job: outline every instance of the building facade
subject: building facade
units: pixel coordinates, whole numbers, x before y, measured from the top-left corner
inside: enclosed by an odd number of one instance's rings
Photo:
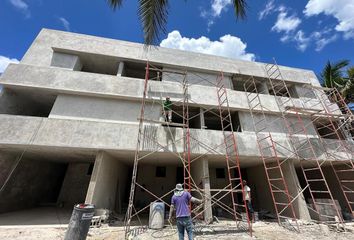
[[[141,187],[135,190],[134,203],[140,209],[156,199],[148,191],[159,197],[171,191],[177,182],[183,182],[183,166],[178,155],[185,151],[182,139],[184,132],[182,114],[183,80],[188,81],[189,127],[192,138],[190,152],[193,160],[189,170],[194,182],[207,197],[228,185],[228,169],[225,163],[225,157],[223,127],[220,123],[218,96],[215,87],[221,71],[228,96],[228,108],[232,117],[232,128],[237,140],[237,147],[242,175],[251,187],[254,207],[258,210],[264,209],[275,213],[274,196],[276,190],[270,190],[272,178],[270,171],[265,170],[264,158],[260,144],[260,134],[270,134],[278,150],[273,161],[280,159],[281,171],[297,218],[306,219],[317,218],[311,210],[311,194],[317,190],[308,191],[308,180],[303,167],[311,168],[311,161],[321,163],[320,167],[327,187],[340,210],[350,212],[350,203],[354,202],[353,189],[352,154],[353,144],[350,130],[346,132],[339,128],[344,113],[336,103],[328,110],[330,100],[319,99],[315,89],[321,92],[319,81],[313,71],[274,65],[281,74],[281,82],[287,87],[272,86],[266,64],[244,61],[157,47],[146,50],[142,44],[121,41],[65,32],[43,29],[33,43],[19,64],[10,64],[1,77],[0,83],[3,87],[0,99],[0,187],[0,213],[35,207],[50,203],[70,208],[77,202],[93,203],[98,208],[103,208],[124,214],[127,209],[141,116],[142,98],[146,99],[144,116],[144,137],[141,149],[146,155],[139,162],[137,180]],[[167,126],[163,123],[161,102],[169,95],[173,103],[173,121],[175,125]],[[204,219],[209,220],[221,210],[210,200],[205,203]],[[346,188],[350,193],[343,192],[343,182],[338,177],[332,163],[350,168],[338,168],[348,172]],[[308,156],[307,151],[293,146],[295,138],[309,142],[313,156]],[[289,133],[289,123],[298,123],[300,116],[302,124],[302,131]],[[339,127],[334,133],[322,128],[324,120]],[[143,96],[147,67],[150,71],[147,96]],[[264,129],[255,129],[255,125],[265,118]],[[250,105],[256,97],[261,102],[261,106]],[[247,91],[247,80],[256,88]],[[291,105],[282,109],[287,99],[291,99]],[[315,199],[331,199],[326,194]],[[168,202],[169,194],[162,198]],[[224,203],[230,205],[226,197]]]

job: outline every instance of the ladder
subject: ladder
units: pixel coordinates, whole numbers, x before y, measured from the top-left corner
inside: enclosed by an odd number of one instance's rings
[[[277,105],[281,111],[282,117],[287,128],[290,142],[294,149],[296,155],[299,159],[304,178],[310,194],[314,210],[319,216],[319,220],[323,222],[330,220],[334,221],[336,220],[335,216],[332,216],[321,214],[320,209],[324,206],[329,206],[335,209],[336,214],[342,224],[343,223],[342,216],[337,206],[324,176],[321,166],[324,162],[320,162],[313,145],[309,138],[308,133],[302,118],[291,96],[291,94],[285,82],[278,65],[274,58],[274,64],[265,64],[265,70],[271,87],[275,96]],[[289,112],[287,110],[289,106],[292,107],[292,114],[295,118],[295,124],[291,122],[288,116]],[[322,202],[317,199],[330,198],[330,202]],[[293,136],[298,133],[301,137]]]
[[[189,117],[189,106],[188,88],[187,75],[185,74],[182,82],[183,94],[183,131],[184,139],[183,143],[184,147],[183,157],[184,171],[184,188],[189,191],[190,193],[192,189],[191,176],[191,164],[190,143],[190,138]],[[191,209],[191,204],[190,207]]]
[[[148,89],[149,71],[149,63],[147,62],[146,66],[145,77],[143,95],[140,113],[139,126],[137,141],[136,149],[135,154],[133,166],[132,179],[130,190],[129,200],[128,207],[125,218],[125,239],[128,239],[130,234],[130,226],[132,217],[132,213],[134,206],[134,198],[137,179],[138,164],[140,153],[141,148],[141,144],[143,140],[143,135],[144,135],[143,131],[144,125],[145,105],[147,94]]]
[[[351,144],[353,141],[352,131],[353,133],[352,124],[354,119],[352,113],[345,102],[343,98],[337,89],[333,88],[328,90],[317,89],[313,89],[318,98],[319,98],[326,115],[329,123],[327,128],[332,130],[339,140],[339,145],[342,145],[341,151],[346,151],[347,155],[347,161],[340,160],[335,163],[331,160],[331,166],[336,176],[338,182],[342,191],[349,210],[354,217],[354,165],[353,161],[354,151],[350,146],[347,146],[345,142],[341,140],[341,137],[339,133],[342,133],[345,139]],[[334,121],[330,114],[332,113],[333,105],[334,109],[338,109],[343,113],[343,117],[338,118],[340,127],[336,126]]]
[[[252,75],[244,84],[244,89],[246,93],[249,108],[256,136],[258,148],[262,159],[272,199],[278,222],[280,225],[289,219],[291,219],[296,223],[297,229],[299,229],[291,195],[290,195],[281,166],[288,158],[281,160],[278,155],[279,151],[277,144],[273,139],[272,135],[269,130],[267,121],[264,110],[265,110],[262,104],[254,77]],[[289,208],[290,212],[286,212]]]
[[[337,180],[338,181],[342,191],[344,194],[345,200],[347,204],[349,210],[354,217],[354,165],[352,160],[350,161],[346,161],[345,163],[344,161],[342,165],[337,165],[332,163],[331,165],[335,173]]]
[[[218,106],[221,124],[222,131],[224,140],[226,163],[227,167],[227,173],[229,182],[229,186],[232,204],[234,218],[238,227],[242,219],[241,214],[237,212],[238,208],[242,208],[245,209],[248,227],[250,235],[252,236],[252,228],[249,214],[245,199],[244,189],[241,172],[239,156],[235,134],[234,135],[232,121],[227,94],[224,81],[224,76],[222,72],[218,76],[216,80],[216,86],[218,101]],[[236,200],[236,194],[241,191],[242,194],[243,203],[239,204]]]

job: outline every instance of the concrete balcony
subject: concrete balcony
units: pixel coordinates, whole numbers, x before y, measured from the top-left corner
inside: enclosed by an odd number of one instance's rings
[[[0,144],[1,148],[23,148],[27,146],[30,148],[44,148],[48,149],[55,148],[71,149],[77,151],[93,150],[120,151],[135,152],[138,129],[138,124],[131,124],[70,120],[8,115],[0,115]],[[146,124],[144,128],[145,137],[141,146],[143,151],[148,152],[155,151],[162,154],[172,152],[179,153],[183,152],[183,130],[180,128],[168,128],[157,125]],[[221,131],[191,129],[191,153],[196,155],[205,154],[216,161],[220,160],[225,152],[223,145],[223,136]],[[251,132],[244,132],[240,133],[236,133],[237,144],[241,161],[245,164],[251,164],[260,162],[258,149],[255,134]],[[277,148],[279,157],[287,157],[291,156],[289,143],[285,134],[273,134],[274,140],[280,144]],[[327,159],[322,145],[318,138],[314,137],[310,139],[319,158]],[[342,154],[335,144],[331,144],[326,147],[327,151],[332,151],[339,158],[348,159],[348,155]],[[127,161],[133,161],[132,154]],[[306,155],[305,150],[302,154]]]
[[[21,64],[15,65],[13,64],[9,66],[0,79],[0,83],[8,88],[23,88],[29,91],[42,91],[54,94],[67,94],[93,96],[110,98],[138,100],[142,99],[144,80],[140,79],[74,71],[60,68],[48,67],[39,67]],[[158,82],[150,80],[148,94],[148,101],[160,100],[168,95],[175,101],[181,100],[182,96],[182,87],[180,84],[167,81]],[[218,102],[215,87],[193,85],[189,87],[190,105],[217,106]],[[240,91],[228,90],[228,97],[231,110],[249,111],[249,107],[246,93]],[[278,113],[279,109],[277,105],[275,97],[271,95],[259,94],[263,106],[271,113]],[[295,106],[299,108],[303,107],[301,99],[293,99]],[[313,110],[323,110],[320,104],[313,104]],[[251,94],[250,99],[254,98],[256,94]],[[288,102],[285,106],[289,106],[292,102]],[[309,108],[309,103],[304,107]],[[259,111],[259,106],[254,110]],[[284,97],[284,102],[288,99]]]

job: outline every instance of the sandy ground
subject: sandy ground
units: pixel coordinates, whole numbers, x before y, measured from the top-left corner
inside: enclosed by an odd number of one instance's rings
[[[232,223],[220,223],[221,225],[217,228],[199,227],[199,234],[195,235],[195,239],[218,239],[225,240],[238,239],[242,240],[251,239],[278,240],[288,239],[295,240],[319,240],[354,240],[354,224],[346,224],[347,232],[339,231],[334,227],[330,227],[320,224],[300,223],[300,232],[292,231],[280,226],[276,223],[262,222],[256,222],[253,226],[253,238],[246,232],[219,231],[227,229]],[[23,226],[19,227],[15,226],[0,226],[0,240],[6,240],[60,240],[64,239],[66,228],[64,227],[55,227],[35,225],[31,226]],[[109,227],[105,225],[99,228],[91,228],[87,240],[111,240],[124,239],[124,232],[122,227]],[[178,239],[175,227],[172,228],[168,226],[162,230],[151,230],[149,228],[131,239],[142,240],[163,239],[174,240]]]

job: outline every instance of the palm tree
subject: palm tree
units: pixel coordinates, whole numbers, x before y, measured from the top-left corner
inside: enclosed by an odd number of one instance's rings
[[[160,33],[166,33],[165,27],[167,22],[168,12],[168,0],[139,0],[139,4],[138,15],[142,23],[144,35],[144,43],[147,45],[152,45],[158,42]],[[247,5],[246,0],[232,0],[233,4],[235,13],[237,19],[239,18],[243,19],[246,17],[246,13]],[[121,7],[123,3],[123,0],[106,0],[107,2],[112,8],[114,10]]]
[[[322,83],[322,86],[330,88],[337,88],[344,98],[345,98],[346,102],[354,102],[354,66],[347,68],[345,75],[343,69],[349,65],[349,60],[342,60],[332,64],[329,60],[322,71],[320,75],[320,79]]]
[[[349,61],[347,60],[342,60],[332,64],[329,60],[320,75],[320,79],[324,87],[340,89],[344,87],[343,68],[349,65]]]
[[[349,102],[354,102],[354,66],[350,67],[349,67],[346,72],[347,72],[347,77],[344,78],[344,86],[341,90],[342,95],[344,96],[348,103]]]

